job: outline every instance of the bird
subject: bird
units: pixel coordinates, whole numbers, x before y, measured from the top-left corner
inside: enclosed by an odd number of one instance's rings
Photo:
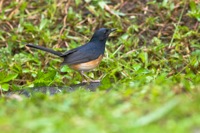
[[[30,43],[25,46],[41,50],[55,55],[63,58],[64,59],[61,65],[67,65],[72,69],[78,71],[84,79],[86,79],[87,82],[97,82],[91,79],[84,73],[90,71],[97,67],[100,63],[103,57],[105,52],[105,48],[106,42],[111,32],[116,31],[116,29],[103,28],[99,28],[101,29],[96,30],[92,36],[89,42],[76,48],[69,50],[63,53],[61,52],[55,51],[52,49],[37,45]]]

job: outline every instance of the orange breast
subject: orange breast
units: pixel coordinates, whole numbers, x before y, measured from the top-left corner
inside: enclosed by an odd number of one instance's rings
[[[88,71],[93,69],[99,65],[103,57],[103,55],[100,55],[98,58],[92,61],[87,62],[79,64],[74,65],[70,65],[69,67],[75,70],[80,71]]]

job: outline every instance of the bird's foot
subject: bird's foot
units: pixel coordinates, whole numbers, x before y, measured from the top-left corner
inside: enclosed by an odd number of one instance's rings
[[[99,80],[87,79],[88,80],[83,80],[82,83],[88,83],[86,84],[93,83],[99,83],[101,81]]]
[[[101,81],[99,80],[92,80],[89,82],[98,83]]]

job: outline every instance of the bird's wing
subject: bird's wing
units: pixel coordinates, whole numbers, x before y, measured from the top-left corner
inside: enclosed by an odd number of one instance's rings
[[[66,52],[65,55],[61,56],[65,59],[64,60],[62,64],[66,64],[70,65],[82,63],[86,62],[91,61],[98,58],[100,56],[100,52],[99,54],[98,49],[95,48],[97,47],[93,47],[96,45],[87,45],[81,48],[78,48],[78,49]]]
[[[77,51],[79,47],[78,48],[72,49],[68,51],[67,51],[60,56],[61,57],[66,57],[68,55],[73,53]]]

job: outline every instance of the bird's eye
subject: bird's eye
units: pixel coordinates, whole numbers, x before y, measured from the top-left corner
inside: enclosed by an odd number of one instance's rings
[[[109,30],[107,28],[104,32],[105,35]]]

